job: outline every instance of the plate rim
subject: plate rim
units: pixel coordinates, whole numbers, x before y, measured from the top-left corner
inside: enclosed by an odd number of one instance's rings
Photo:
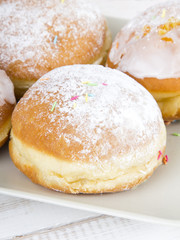
[[[76,209],[87,211],[91,211],[91,212],[103,214],[112,216],[117,217],[140,221],[148,223],[172,226],[180,227],[180,220],[175,220],[171,219],[152,216],[146,214],[130,212],[116,209],[116,210],[106,207],[97,206],[93,204],[89,204],[80,202],[80,203],[72,201],[68,199],[65,200],[60,198],[58,200],[48,196],[40,195],[33,193],[28,193],[24,191],[20,190],[16,190],[7,188],[0,187],[0,194],[4,194],[9,196],[21,198],[49,204],[53,204],[53,205],[66,207]]]

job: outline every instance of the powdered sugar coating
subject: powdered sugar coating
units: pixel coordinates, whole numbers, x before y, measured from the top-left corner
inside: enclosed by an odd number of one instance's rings
[[[16,135],[16,126],[20,125],[22,130],[21,137],[24,129],[29,129],[28,135],[24,133],[23,142],[29,142],[31,138],[31,145],[39,148],[43,146],[43,150],[50,149],[55,155],[75,161],[89,161],[93,162],[110,160],[115,161],[117,157],[126,153],[133,154],[135,151],[137,156],[141,156],[141,152],[145,144],[152,142],[151,147],[148,151],[154,151],[154,145],[157,137],[159,137],[163,121],[160,111],[154,99],[144,88],[129,77],[119,71],[94,65],[75,65],[58,68],[46,74],[32,86],[20,101],[17,106],[13,117],[16,121],[13,125],[13,131]],[[71,100],[74,96],[78,96],[77,100]],[[98,84],[92,87],[92,83]],[[73,104],[76,103],[76,108]],[[56,103],[53,110],[54,103]],[[89,95],[87,100],[87,94]]]
[[[98,9],[94,8],[88,1],[80,0],[65,0],[63,4],[60,0],[49,0],[45,1],[41,0],[37,1],[33,0],[3,0],[0,4],[0,52],[0,67],[13,75],[16,75],[17,80],[25,79],[28,80],[36,80],[53,68],[71,63],[72,64],[76,63],[79,51],[83,51],[82,44],[85,49],[78,63],[86,63],[86,59],[90,59],[100,53],[105,37],[105,20]],[[92,41],[89,40],[91,35]]]
[[[6,71],[0,70],[0,106],[2,106],[7,102],[11,104],[15,104],[16,100],[15,99],[14,93],[14,89],[13,85],[11,81],[5,72]]]
[[[175,1],[170,1],[155,6],[148,9],[143,13],[137,17],[133,19],[125,26],[124,26],[120,32],[116,37],[109,55],[109,60],[121,71],[130,73],[131,75],[141,79],[148,77],[152,77],[160,79],[171,78],[179,78],[180,76],[180,27],[179,25],[166,33],[167,34],[161,35],[157,32],[160,25],[168,23],[169,19],[172,18],[179,20],[180,12],[180,1],[174,0]],[[150,27],[150,30],[145,37],[144,35],[144,27],[146,26]],[[173,40],[173,44],[171,41],[165,41],[161,39],[165,37]]]

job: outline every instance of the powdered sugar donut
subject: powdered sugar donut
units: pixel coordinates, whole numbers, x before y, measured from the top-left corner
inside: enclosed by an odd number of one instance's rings
[[[8,137],[9,131],[11,127],[11,116],[15,103],[14,88],[12,82],[3,70],[0,70],[0,147],[2,146]]]
[[[100,66],[90,65],[75,65],[58,68],[45,75],[34,84],[26,93],[17,105],[13,114],[12,121],[12,128],[10,146],[10,154],[15,165],[33,181],[49,188],[66,192],[75,193],[90,193],[111,192],[125,190],[131,188],[147,179],[153,172],[156,167],[161,164],[166,142],[166,132],[161,113],[154,99],[142,86],[126,75],[118,71]]]
[[[12,80],[15,86],[15,94],[19,97],[38,79],[47,72],[59,66],[75,64],[95,63],[99,64],[104,62],[107,51],[111,44],[111,40],[104,17],[101,15],[100,11],[93,7],[88,1],[80,0],[50,0],[46,1],[26,0],[4,0],[0,2],[0,62],[0,68],[4,69]]]
[[[165,120],[172,120],[180,118],[180,54],[179,56],[180,48],[180,22],[179,18],[180,12],[180,1],[169,1],[165,3],[157,5],[148,9],[140,15],[131,21],[125,26],[122,29],[117,35],[114,41],[108,57],[107,66],[118,69],[130,75],[150,91],[157,101],[160,107]]]

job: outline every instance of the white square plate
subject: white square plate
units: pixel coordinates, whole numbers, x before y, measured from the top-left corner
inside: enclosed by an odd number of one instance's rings
[[[180,121],[167,126],[167,130],[168,134],[167,139],[167,148],[166,152],[169,158],[169,162],[167,165],[163,165],[158,168],[150,179],[135,189],[119,193],[92,195],[70,195],[46,189],[40,186],[34,184],[14,166],[9,156],[7,145],[0,149],[0,193],[2,193],[40,201],[60,205],[81,209],[107,214],[122,217],[146,221],[161,223],[176,225],[180,226],[180,209],[179,205],[180,201],[180,137],[173,136],[172,133],[180,133]],[[125,22],[124,20],[109,18],[108,20],[110,28],[114,36]]]

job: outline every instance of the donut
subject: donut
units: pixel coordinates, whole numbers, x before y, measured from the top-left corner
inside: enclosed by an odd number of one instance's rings
[[[106,21],[98,9],[94,8],[87,0],[51,0],[45,1],[41,0],[37,1],[35,0],[2,0],[0,3],[0,64],[0,68],[5,70],[8,75],[14,83],[16,95],[19,99],[31,85],[44,74],[55,68],[66,65],[79,64],[101,64],[105,63],[108,50],[111,44],[111,38]]]
[[[11,126],[11,118],[12,112],[14,108],[16,102],[14,94],[14,88],[12,83],[8,76],[6,75],[5,71],[1,70],[0,71],[0,147],[5,143],[8,137]]]
[[[10,151],[10,155],[15,165],[19,169],[34,182],[51,189],[75,194],[80,193],[97,193],[123,191],[131,188],[139,184],[149,177],[153,172],[155,168],[161,164],[166,142],[166,131],[160,110],[156,102],[148,91],[135,81],[128,76],[116,70],[98,65],[73,65],[58,68],[51,71],[38,80],[25,94],[21,99],[13,112],[11,138],[9,147]]]
[[[132,77],[146,88],[155,98],[162,112],[163,117],[165,121],[171,121],[176,119],[180,119],[180,59],[179,55],[180,49],[180,22],[179,18],[180,12],[180,1],[168,1],[168,2],[153,6],[132,20],[120,30],[113,43],[108,56],[107,66],[117,69],[126,73]]]

